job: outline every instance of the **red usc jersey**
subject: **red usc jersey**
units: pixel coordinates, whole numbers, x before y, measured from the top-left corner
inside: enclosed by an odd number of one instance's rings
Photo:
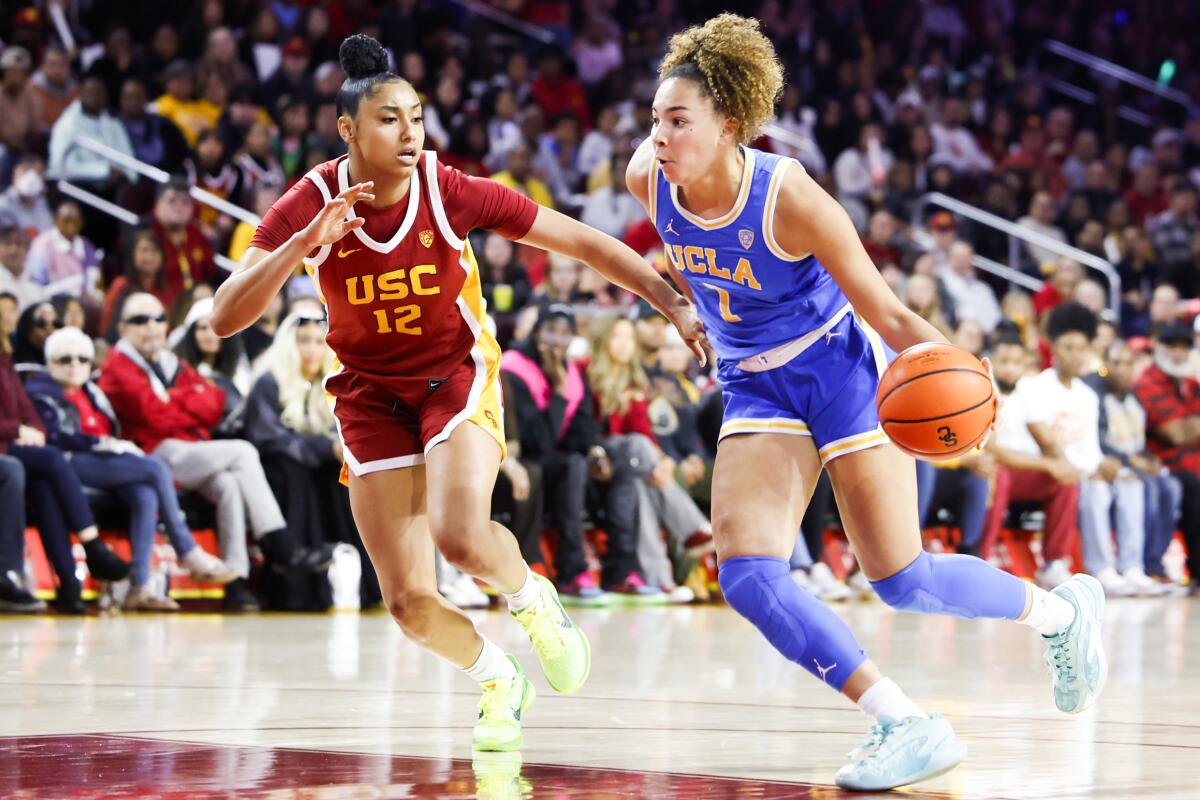
[[[382,210],[359,203],[354,212],[364,218],[364,225],[304,258],[329,312],[328,342],[346,368],[367,377],[443,378],[472,355],[477,344],[490,355],[497,345],[483,327],[485,312],[478,267],[466,236],[474,228],[491,229],[513,240],[528,233],[539,208],[530,200],[490,180],[474,178],[438,163],[434,152],[426,150],[414,170],[407,199]],[[307,225],[328,201],[349,187],[348,158],[344,156],[315,167],[272,207],[257,230],[251,246],[272,251]]]

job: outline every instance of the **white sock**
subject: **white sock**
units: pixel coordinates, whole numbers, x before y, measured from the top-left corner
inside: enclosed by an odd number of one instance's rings
[[[928,717],[912,700],[907,697],[899,686],[889,678],[883,678],[867,689],[856,703],[863,712],[878,722],[885,716],[897,721],[913,716]]]
[[[1017,622],[1033,628],[1044,636],[1053,636],[1067,629],[1075,619],[1075,608],[1066,599],[1031,584],[1032,600],[1028,614]]]
[[[481,637],[483,641],[483,648],[476,662],[471,666],[463,670],[466,675],[480,683],[497,679],[511,679],[516,676],[516,669],[503,650],[485,637]]]
[[[540,586],[534,578],[534,573],[526,565],[526,577],[524,583],[517,592],[505,595],[511,611],[518,612],[534,604],[540,596]]]

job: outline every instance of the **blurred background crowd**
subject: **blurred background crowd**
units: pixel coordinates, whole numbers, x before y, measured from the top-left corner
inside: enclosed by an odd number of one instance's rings
[[[211,292],[249,245],[254,219],[312,167],[346,152],[336,128],[337,45],[354,31],[376,36],[423,99],[427,149],[464,172],[490,178],[623,240],[663,271],[671,268],[654,228],[624,186],[626,161],[649,131],[658,62],[672,33],[728,8],[705,0],[489,0],[161,0],[156,3],[51,0],[5,4],[0,17],[0,439],[0,604],[38,611],[22,555],[26,521],[37,529],[56,576],[58,611],[84,610],[73,535],[94,578],[129,583],[121,601],[132,610],[175,610],[153,568],[159,529],[193,579],[224,584],[226,608],[327,608],[333,601],[326,575],[342,543],[358,553],[362,607],[381,601],[337,475],[342,453],[320,385],[332,365],[323,307],[302,268],[255,327],[224,341],[210,331]],[[1115,595],[1181,593],[1200,551],[1200,356],[1194,348],[1200,277],[1200,78],[1194,66],[1199,4],[1067,0],[1054,7],[1013,1],[766,0],[741,4],[776,44],[787,75],[775,122],[754,146],[795,157],[847,210],[885,280],[911,308],[973,354],[990,354],[1007,399],[992,447],[958,463],[918,466],[923,520],[932,542],[1018,568],[1009,529],[1035,527],[1032,577],[1053,585],[1078,561]],[[712,574],[708,488],[722,411],[719,388],[660,316],[580,263],[478,232],[471,239],[504,358],[506,432],[512,445],[496,488],[494,514],[517,533],[525,556],[577,603],[698,601],[709,598]],[[792,556],[796,580],[829,600],[868,590],[846,554],[824,548],[837,509],[823,480]],[[442,567],[442,592],[461,605],[487,604],[475,582]],[[127,530],[131,558],[116,556],[99,530]],[[188,532],[215,528],[221,553],[206,553]],[[197,188],[252,214],[229,214],[195,198]],[[1148,92],[1112,78],[1118,67],[1144,77]],[[1010,238],[1005,223],[1041,236]],[[931,202],[933,192],[970,206]],[[122,155],[162,171],[136,170]]]

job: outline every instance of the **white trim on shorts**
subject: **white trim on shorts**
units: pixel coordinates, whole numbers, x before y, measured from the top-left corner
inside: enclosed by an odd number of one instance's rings
[[[328,391],[327,384],[329,379],[345,371],[344,366],[339,364],[338,369],[334,372],[327,374],[322,383],[323,388],[331,397],[331,411],[334,416],[336,433],[342,445],[343,455],[346,464],[354,475],[359,477],[373,472],[415,466],[424,463],[424,455],[420,453],[364,462],[359,461],[353,454],[343,436],[340,422],[336,414],[337,397]]]
[[[875,430],[849,436],[835,440],[817,449],[823,465],[836,458],[852,453],[886,444],[890,441],[881,428],[877,426]]]
[[[723,422],[719,434],[718,441],[730,435],[748,433],[771,433],[791,435],[812,436],[807,424],[802,420],[786,418],[736,418]]]

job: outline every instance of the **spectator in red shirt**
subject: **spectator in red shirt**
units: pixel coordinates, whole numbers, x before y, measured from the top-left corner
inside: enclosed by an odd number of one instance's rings
[[[164,251],[158,237],[150,229],[142,229],[135,234],[132,248],[124,272],[111,282],[107,291],[100,322],[101,335],[110,341],[115,341],[117,316],[126,297],[133,292],[147,292],[156,296],[165,307],[171,306],[176,297],[167,291],[164,270]]]
[[[1122,196],[1127,204],[1134,222],[1141,227],[1147,220],[1166,210],[1168,203],[1166,195],[1162,190],[1158,168],[1153,162],[1146,162],[1135,173],[1132,186]]]
[[[1192,594],[1200,594],[1200,383],[1190,376],[1188,360],[1193,338],[1191,326],[1181,322],[1169,322],[1159,327],[1155,335],[1154,360],[1133,383],[1133,391],[1146,413],[1147,446],[1182,483],[1183,493],[1180,526],[1187,544],[1187,566],[1192,579]]]
[[[215,282],[218,276],[212,245],[193,220],[194,206],[185,179],[173,179],[160,188],[153,212],[152,229],[164,252],[165,291],[168,296],[174,297],[198,283]]]
[[[188,528],[167,466],[160,460],[148,457],[135,445],[121,436],[121,429],[107,397],[90,379],[95,352],[91,338],[75,327],[66,327],[53,332],[45,343],[48,371],[31,374],[27,387],[46,430],[48,443],[71,455],[68,464],[84,486],[117,492],[130,508],[129,535],[133,553],[132,587],[122,604],[128,610],[153,611],[176,611],[180,607],[168,596],[156,594],[149,587],[152,554],[159,517],[182,564],[197,581],[227,583],[238,577],[227,565],[198,546]]]
[[[296,544],[266,479],[255,447],[244,440],[211,441],[209,432],[219,421],[224,410],[224,392],[176,357],[165,345],[166,319],[162,303],[150,293],[135,293],[126,299],[118,329],[121,337],[105,363],[98,384],[111,402],[125,435],[143,450],[166,462],[179,486],[198,491],[217,507],[217,529],[225,562],[241,577],[226,586],[225,606],[237,610],[254,610],[258,604],[244,584],[250,568],[246,539],[247,527],[272,563],[280,568],[318,571],[327,568],[333,555],[331,545],[309,550]]]
[[[1019,146],[1014,150],[996,166],[996,174],[1001,175],[1014,170],[1022,173],[1029,174],[1036,171],[1043,174],[1045,187],[1055,199],[1063,196],[1067,187],[1057,161],[1053,158],[1047,155],[1046,139],[1041,117],[1032,116],[1027,118],[1021,132]]]
[[[879,210],[872,215],[868,224],[867,235],[862,241],[864,247],[874,264],[879,268],[888,263],[900,264],[903,254],[898,243],[899,226],[895,217],[889,212],[885,210]]]
[[[582,84],[565,73],[563,56],[558,50],[551,48],[543,54],[539,63],[539,77],[534,80],[531,87],[532,96],[545,113],[545,119],[555,119],[563,112],[571,112],[579,122],[581,134],[591,130],[592,123],[587,94]]]
[[[1083,268],[1080,263],[1069,257],[1064,256],[1056,259],[1054,271],[1047,282],[1033,296],[1034,313],[1039,318],[1054,308],[1072,298],[1076,288],[1083,279]]]

